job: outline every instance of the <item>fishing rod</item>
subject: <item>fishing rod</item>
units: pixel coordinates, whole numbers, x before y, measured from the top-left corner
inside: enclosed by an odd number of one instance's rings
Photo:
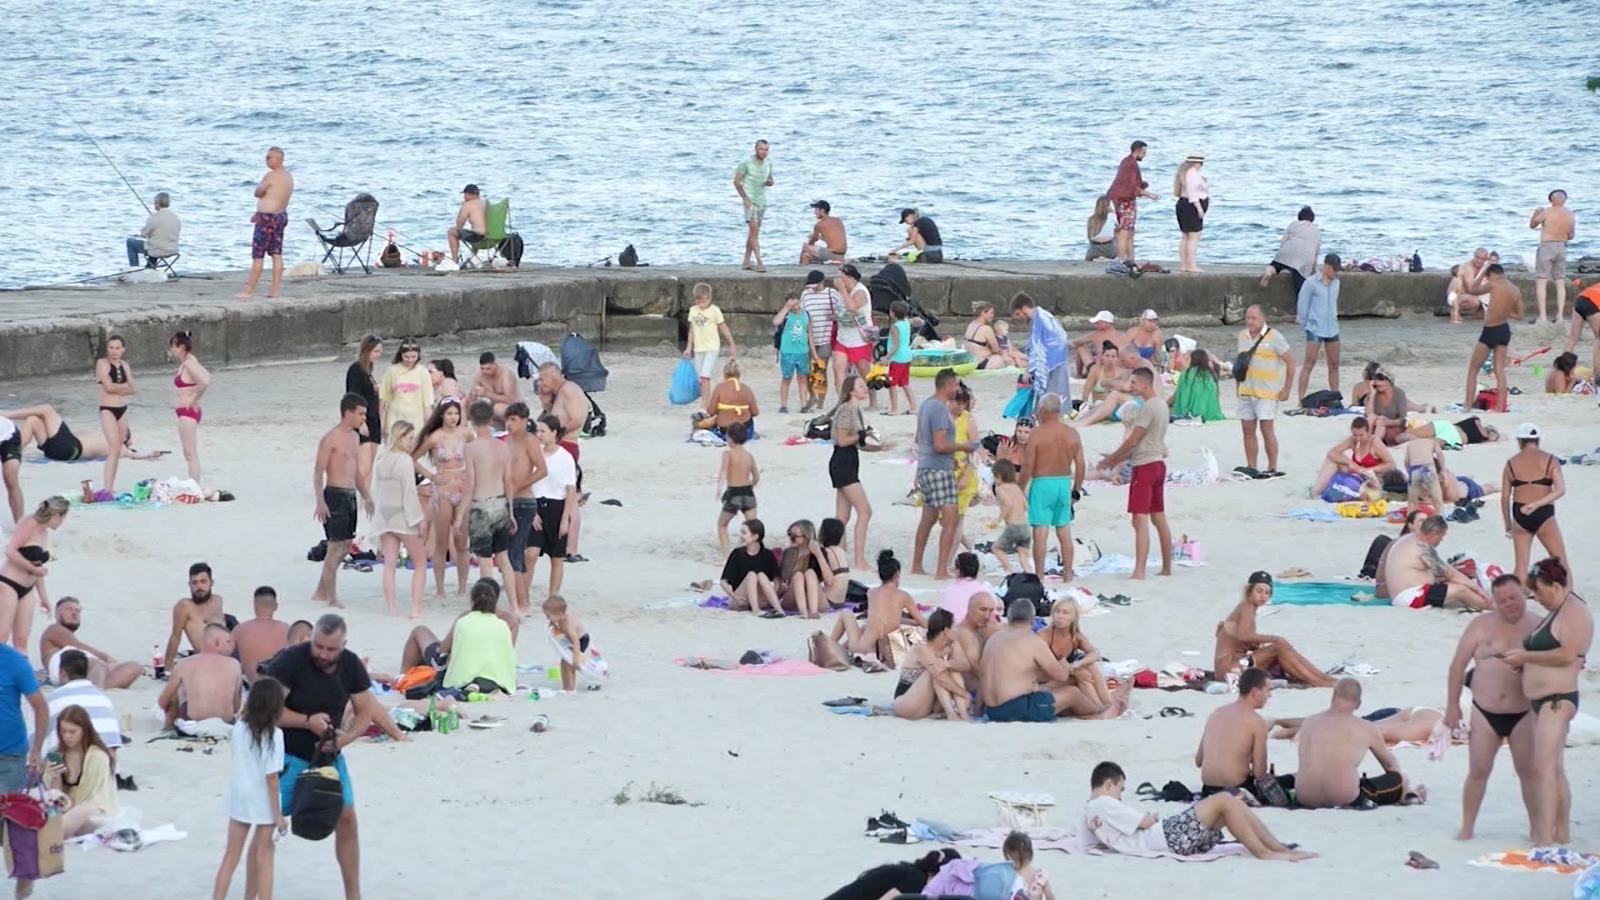
[[[149,215],[152,210],[129,180],[97,141],[92,134],[88,133],[64,108],[51,97],[52,102],[60,113],[85,137],[89,139],[96,149],[117,174],[139,201]]]

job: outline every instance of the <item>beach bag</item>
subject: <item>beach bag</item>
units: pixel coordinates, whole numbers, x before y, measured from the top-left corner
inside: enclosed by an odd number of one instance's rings
[[[1285,808],[1290,806],[1291,802],[1286,790],[1278,780],[1273,770],[1255,777],[1252,787],[1252,791],[1263,806]]]
[[[814,631],[808,640],[808,660],[818,667],[835,671],[846,671],[851,667],[839,645],[832,641],[821,631]]]
[[[385,268],[396,268],[402,266],[402,260],[401,253],[397,245],[391,241],[386,244],[379,257],[380,265]]]
[[[407,700],[418,700],[432,695],[441,685],[444,669],[432,666],[415,666],[405,672],[393,685],[393,690],[403,693]]]
[[[319,751],[314,756],[310,765],[297,776],[293,786],[288,814],[293,834],[307,840],[320,841],[332,834],[344,807],[342,784],[328,756]]]
[[[998,592],[1005,601],[1007,607],[1013,601],[1019,599],[1029,599],[1035,604],[1036,614],[1047,615],[1047,613],[1039,613],[1038,609],[1046,599],[1046,593],[1042,582],[1036,574],[1023,572],[1016,572],[1008,575],[1002,583]]]
[[[832,414],[822,414],[808,421],[804,434],[808,440],[831,440],[832,424]]]
[[[1013,395],[1004,408],[1002,414],[1003,418],[1014,419],[1032,415],[1034,402],[1034,393],[1031,385],[1019,385]]]
[[[496,252],[507,261],[510,266],[519,268],[524,250],[524,242],[519,233],[513,232],[500,242]]]
[[[44,801],[44,786],[37,776],[31,776],[25,790],[6,793],[0,797],[0,828],[4,829],[4,853],[9,876],[18,880],[37,880],[54,876],[64,871],[62,817],[51,813]]]
[[[1234,380],[1241,383],[1246,380],[1250,363],[1261,343],[1270,331],[1270,328],[1264,327],[1263,331],[1249,351],[1239,353],[1233,364],[1232,373]]]
[[[672,405],[685,405],[693,402],[700,397],[699,377],[691,360],[680,359],[673,372],[667,396]]]
[[[848,582],[844,601],[845,605],[865,609],[868,602],[868,590],[866,585],[852,578]]]
[[[1338,472],[1331,476],[1329,483],[1322,493],[1321,498],[1324,502],[1335,503],[1351,500],[1359,500],[1362,496],[1361,491],[1364,481],[1361,476],[1352,473]]]
[[[590,407],[581,430],[583,437],[601,437],[607,433],[607,417],[590,394],[585,390],[585,395]]]
[[[1301,407],[1309,410],[1324,409],[1334,409],[1343,408],[1343,398],[1341,392],[1332,390],[1322,390],[1305,395],[1301,401]]]
[[[1497,409],[1498,392],[1494,389],[1485,389],[1479,391],[1476,396],[1474,401],[1473,408],[1478,410],[1493,411]]]

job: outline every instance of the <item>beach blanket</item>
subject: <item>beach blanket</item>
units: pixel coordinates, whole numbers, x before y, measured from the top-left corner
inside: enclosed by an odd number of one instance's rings
[[[1600,860],[1600,857],[1584,854],[1561,848],[1553,855],[1550,850],[1528,850],[1519,848],[1495,853],[1486,853],[1467,861],[1469,865],[1527,871],[1551,872],[1564,875],[1573,875],[1583,871],[1589,866]]]
[[[1131,555],[1112,553],[1105,554],[1094,560],[1075,564],[1073,568],[1075,576],[1084,576],[1100,574],[1126,574],[1132,572],[1134,561]],[[1192,559],[1178,558],[1175,554],[1174,565],[1188,567],[1200,567],[1206,564],[1202,561]],[[1159,550],[1153,550],[1148,562],[1159,566],[1161,560]],[[1054,567],[1059,574],[1059,559]],[[1051,567],[1047,564],[1047,575]]]
[[[1172,853],[1146,852],[1119,852],[1110,850],[1068,828],[1029,829],[1035,850],[1055,850],[1068,853],[1146,858],[1163,858],[1186,862],[1201,862],[1248,854],[1248,850],[1241,844],[1232,841],[1220,843],[1204,854],[1186,856]],[[1010,830],[1003,828],[987,828],[965,832],[956,843],[969,846],[992,848],[1001,848]]]
[[[1371,592],[1352,583],[1335,581],[1280,582],[1274,587],[1271,605],[1300,605],[1304,606],[1327,605],[1382,607],[1392,606],[1392,599],[1371,597]],[[1368,598],[1357,601],[1352,598],[1358,593]]]
[[[674,660],[675,664],[680,666],[703,669],[709,672],[731,675],[762,676],[805,676],[822,674],[830,672],[805,660],[781,659],[762,665],[744,665],[702,656],[680,657]]]
[[[1294,509],[1269,516],[1270,518],[1322,522],[1357,521],[1357,519],[1341,516],[1335,511],[1323,508],[1307,507]]]

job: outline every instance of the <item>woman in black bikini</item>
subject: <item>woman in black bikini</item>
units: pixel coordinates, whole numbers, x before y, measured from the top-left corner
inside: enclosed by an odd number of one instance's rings
[[[850,560],[842,546],[845,534],[845,523],[838,518],[824,518],[818,527],[818,541],[821,547],[823,568],[831,573],[833,577],[825,580],[822,597],[827,610],[836,610],[844,606],[849,587]]]
[[[1506,487],[1501,500],[1502,514],[1506,532],[1513,542],[1515,561],[1512,573],[1527,572],[1532,541],[1536,536],[1547,555],[1568,563],[1559,524],[1555,520],[1555,504],[1566,492],[1560,464],[1556,457],[1540,448],[1540,430],[1532,423],[1522,423],[1513,434],[1520,449],[1506,462],[1501,483]]]
[[[872,515],[872,509],[859,478],[860,451],[876,452],[888,446],[863,440],[868,435],[859,406],[860,401],[870,397],[865,380],[853,373],[845,377],[840,389],[840,403],[827,415],[832,423],[831,431],[834,447],[829,464],[830,481],[836,492],[836,516],[841,522],[848,523],[853,510],[856,517],[853,546],[854,554],[853,567],[859,570],[868,570],[865,552],[868,526]]]
[[[106,356],[96,361],[95,375],[99,390],[99,416],[107,447],[122,447],[131,442],[131,424],[127,417],[127,398],[136,391],[131,366],[122,360],[126,344],[119,334],[112,334],[107,339]],[[109,492],[113,492],[121,453],[107,453],[104,465],[103,486]]]
[[[927,718],[942,708],[945,718],[953,720],[969,720],[969,696],[961,676],[949,668],[949,658],[955,644],[954,617],[948,610],[940,609],[929,614],[927,629],[927,640],[912,647],[901,662],[892,706],[897,717],[910,720]]]
[[[1571,792],[1564,766],[1565,741],[1579,702],[1578,683],[1593,636],[1593,616],[1586,602],[1570,590],[1570,574],[1561,559],[1548,558],[1537,563],[1529,574],[1529,585],[1537,602],[1549,611],[1539,627],[1525,638],[1521,647],[1501,654],[1505,664],[1521,670],[1523,689],[1530,701],[1534,725],[1532,847],[1569,844]]]
[[[973,303],[973,317],[966,327],[963,336],[963,349],[972,353],[980,369],[1001,368],[1010,362],[999,343],[992,324],[995,314],[992,305],[984,300]]]
[[[25,654],[33,616],[32,605],[24,601],[36,588],[40,605],[47,614],[50,609],[43,582],[49,560],[49,531],[59,528],[71,507],[65,497],[53,496],[43,501],[32,515],[18,522],[6,547],[4,562],[0,566],[0,638],[10,635],[14,647]]]

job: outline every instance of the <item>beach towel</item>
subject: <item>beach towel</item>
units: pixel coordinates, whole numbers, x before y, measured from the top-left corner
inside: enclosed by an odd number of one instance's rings
[[[1561,848],[1561,855],[1547,855],[1549,850],[1528,850],[1519,848],[1496,853],[1485,853],[1468,861],[1469,865],[1527,871],[1551,872],[1564,875],[1578,874],[1596,862],[1600,857],[1577,853]]]
[[[717,660],[707,657],[696,656],[687,658],[681,657],[675,659],[674,663],[680,666],[703,669],[709,672],[731,675],[758,676],[807,676],[827,673],[831,671],[812,664],[806,660],[782,659],[763,665],[743,665]]]
[[[1284,512],[1275,514],[1268,517],[1279,519],[1289,519],[1316,522],[1327,522],[1356,521],[1353,519],[1341,516],[1335,511],[1323,508],[1312,508],[1308,507],[1294,509]]]
[[[1134,560],[1130,555],[1113,553],[1103,555],[1097,559],[1075,564],[1073,569],[1075,576],[1082,576],[1102,574],[1126,574],[1132,572]],[[1179,558],[1175,554],[1174,565],[1188,567],[1198,567],[1206,565],[1202,560]],[[1152,548],[1152,554],[1147,562],[1160,564],[1160,549]],[[1059,574],[1059,559],[1055,566]]]
[[[1013,419],[1033,415],[1034,395],[1032,388],[1026,385],[1020,385],[1016,389],[1012,397],[1005,406],[1002,413],[1002,418]]]
[[[1231,841],[1220,843],[1204,854],[1186,856],[1171,853],[1149,852],[1130,852],[1118,853],[1080,836],[1075,830],[1068,828],[1047,828],[1028,831],[1036,852],[1042,850],[1056,850],[1067,853],[1170,859],[1185,862],[1204,862],[1231,856],[1248,855],[1248,850],[1241,844]],[[1001,848],[1010,830],[1003,828],[989,828],[966,832],[958,844],[992,848]]]
[[[1217,383],[1214,377],[1210,377],[1191,367],[1180,373],[1169,411],[1173,417],[1193,416],[1208,422],[1221,420],[1225,418],[1220,406]]]
[[[1370,597],[1370,591],[1365,591],[1356,583],[1338,581],[1280,582],[1274,588],[1271,604],[1312,606],[1321,605],[1362,606],[1392,606],[1392,599]],[[1370,599],[1357,600],[1351,599],[1359,592]]]

